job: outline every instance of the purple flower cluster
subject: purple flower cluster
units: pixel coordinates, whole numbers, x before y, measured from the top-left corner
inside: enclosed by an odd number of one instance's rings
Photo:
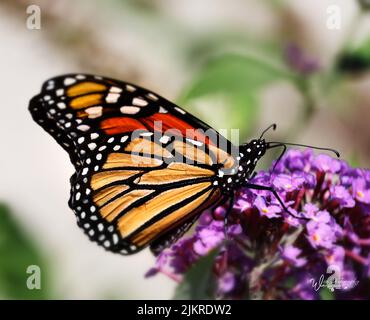
[[[326,155],[315,155],[310,148],[304,151],[290,150],[275,167],[274,172],[259,172],[252,183],[263,185],[273,185],[286,205],[295,217],[285,212],[271,193],[266,191],[243,189],[238,191],[234,205],[228,219],[227,238],[225,238],[223,218],[227,207],[219,207],[214,212],[207,211],[203,213],[192,235],[183,238],[158,256],[155,267],[149,271],[151,275],[161,272],[180,282],[188,269],[213,249],[219,249],[212,270],[214,285],[214,297],[229,299],[319,299],[325,297],[335,299],[370,299],[370,170],[351,168],[347,163]],[[333,278],[333,287],[325,288]]]

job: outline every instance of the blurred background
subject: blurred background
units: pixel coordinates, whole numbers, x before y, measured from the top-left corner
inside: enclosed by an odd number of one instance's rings
[[[287,0],[185,0],[127,0],[89,1],[83,0],[39,1],[1,0],[0,5],[0,82],[1,102],[0,151],[0,298],[49,299],[170,299],[176,284],[164,275],[145,280],[144,275],[154,263],[154,257],[146,250],[134,256],[124,257],[108,253],[88,240],[76,225],[74,215],[68,207],[69,178],[74,172],[67,155],[32,119],[27,109],[29,99],[39,92],[41,85],[47,78],[70,72],[93,73],[128,81],[148,88],[181,105],[215,128],[239,128],[241,141],[258,135],[269,124],[276,121],[279,130],[269,133],[270,140],[292,141],[336,148],[349,163],[369,168],[370,149],[370,0],[313,0],[309,1]],[[28,265],[40,265],[42,275],[41,290],[29,290],[26,285]],[[35,13],[30,5],[37,5],[40,11],[40,29],[30,17]],[[260,166],[269,166],[267,161]]]

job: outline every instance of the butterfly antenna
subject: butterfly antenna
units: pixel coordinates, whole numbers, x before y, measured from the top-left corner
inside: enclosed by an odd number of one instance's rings
[[[272,124],[265,129],[262,133],[259,139],[263,139],[262,138],[266,132],[270,130],[271,128],[275,131],[277,127],[278,126],[274,123]]]
[[[293,143],[279,142],[269,142],[267,145],[267,149],[278,147],[283,146],[281,145],[290,146],[288,145],[293,146],[305,147],[319,150],[328,151],[334,153],[338,158],[340,157],[340,153],[336,150],[331,148],[326,148],[313,146],[309,145]]]

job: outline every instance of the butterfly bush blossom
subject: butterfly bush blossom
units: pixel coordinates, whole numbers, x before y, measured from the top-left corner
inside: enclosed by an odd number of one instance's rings
[[[274,171],[260,171],[251,182],[262,185],[272,185],[290,210],[298,219],[285,212],[271,193],[267,191],[244,189],[238,190],[232,211],[228,217],[227,236],[225,240],[224,221],[226,206],[217,208],[214,212],[207,211],[202,214],[193,234],[182,238],[170,248],[163,251],[157,258],[155,267],[148,271],[148,276],[161,272],[180,283],[184,275],[200,258],[207,255],[214,249],[218,250],[211,273],[213,297],[225,299],[317,299],[324,298],[325,289],[333,299],[370,299],[370,170],[352,168],[345,162],[323,154],[315,156],[310,148],[304,151],[290,150],[275,167]],[[329,280],[337,287],[324,287]],[[330,279],[334,269],[337,271],[335,280]]]

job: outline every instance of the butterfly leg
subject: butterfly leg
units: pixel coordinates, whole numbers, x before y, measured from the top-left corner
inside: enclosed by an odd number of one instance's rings
[[[276,191],[273,187],[258,185],[256,184],[246,183],[244,186],[247,188],[258,190],[263,190],[271,192],[275,197],[278,201],[284,210],[286,212],[293,217],[297,219],[309,220],[309,219],[297,216],[291,212],[289,210],[285,205],[280,197]]]

